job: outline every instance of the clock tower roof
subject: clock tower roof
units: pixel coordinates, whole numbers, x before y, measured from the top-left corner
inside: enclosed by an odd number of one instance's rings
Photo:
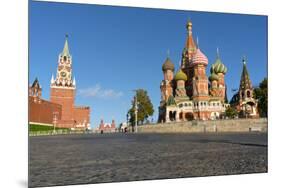
[[[68,35],[66,35],[65,38],[65,42],[63,50],[61,54],[63,56],[71,57],[70,56],[68,44]]]

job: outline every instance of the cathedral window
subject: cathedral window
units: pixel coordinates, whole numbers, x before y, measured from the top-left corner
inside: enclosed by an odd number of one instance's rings
[[[251,95],[250,91],[247,91],[247,96],[249,99]]]

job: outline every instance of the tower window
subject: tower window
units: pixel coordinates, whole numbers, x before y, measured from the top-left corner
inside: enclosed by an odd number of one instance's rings
[[[250,94],[251,96],[250,92],[251,91],[247,91],[247,97],[250,98]]]
[[[65,56],[63,58],[65,62],[67,59],[67,57]]]

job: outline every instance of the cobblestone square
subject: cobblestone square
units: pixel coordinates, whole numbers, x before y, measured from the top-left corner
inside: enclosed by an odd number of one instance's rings
[[[95,183],[127,181],[189,177],[223,175],[232,174],[257,173],[266,173],[268,169],[267,144],[267,133],[231,133],[206,134],[202,133],[194,134],[124,134],[119,133],[115,134],[96,134],[74,135],[51,136],[29,137],[29,187]]]

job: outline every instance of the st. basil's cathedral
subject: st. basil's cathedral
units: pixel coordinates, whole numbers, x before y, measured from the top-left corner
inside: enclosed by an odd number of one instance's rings
[[[241,77],[239,92],[233,96],[230,104],[227,103],[225,76],[228,70],[221,60],[217,49],[217,56],[215,62],[211,65],[209,78],[206,73],[206,69],[209,62],[207,57],[201,50],[198,45],[194,42],[192,32],[192,22],[188,20],[187,27],[188,34],[185,46],[183,50],[180,67],[174,76],[175,67],[170,58],[168,56],[167,58],[162,66],[162,70],[164,75],[164,80],[162,80],[160,85],[161,95],[161,99],[159,109],[159,115],[158,122],[184,121],[191,120],[210,120],[224,118],[226,109],[230,105],[239,111],[240,117],[250,117],[254,118],[259,116],[257,108],[257,102],[253,97],[253,89],[246,66],[246,62],[243,58],[243,71]]]

